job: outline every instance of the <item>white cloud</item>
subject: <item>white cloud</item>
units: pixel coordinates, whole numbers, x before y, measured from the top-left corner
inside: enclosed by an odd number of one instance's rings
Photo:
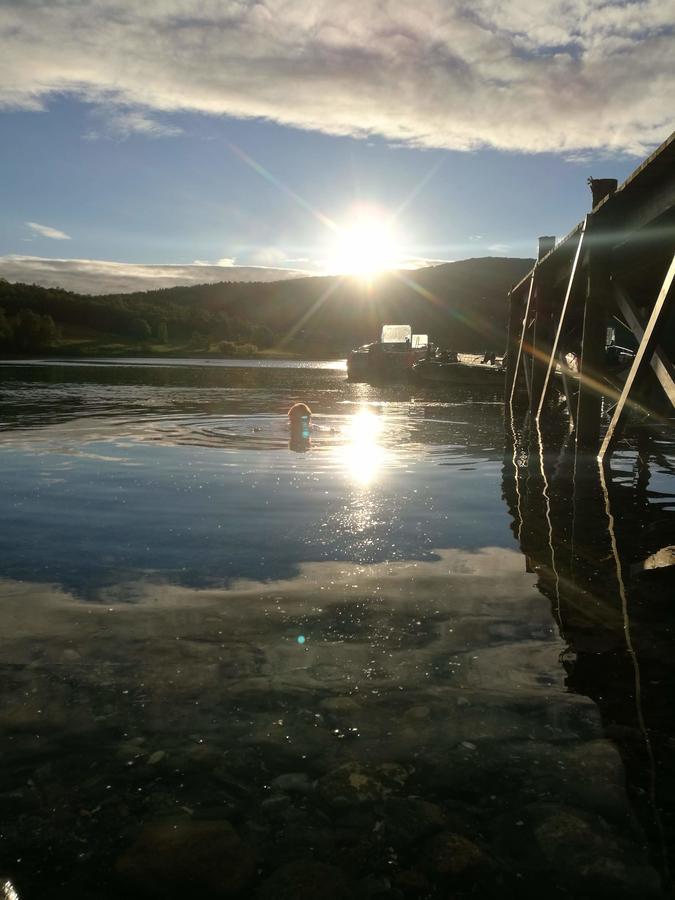
[[[241,117],[260,117],[299,127],[349,135],[382,134],[394,142],[461,149],[487,145],[509,150],[568,152],[595,149],[643,154],[667,135],[671,126],[671,99],[675,95],[674,0],[478,0],[426,0],[365,4],[357,0],[328,4],[320,0],[150,0],[133,5],[123,0],[71,0],[67,3],[13,0],[0,6],[0,102],[9,107],[39,108],[51,93],[73,92],[97,104],[107,104],[122,131],[158,136],[168,129],[148,113],[190,110]]]
[[[109,110],[103,108],[97,110],[95,114],[100,123],[97,127],[90,130],[85,134],[85,138],[91,140],[105,138],[124,140],[133,135],[139,135],[152,138],[171,137],[182,134],[182,129],[176,126],[167,125],[156,120],[140,109],[130,110]]]
[[[292,278],[308,274],[301,270],[245,266],[235,266],[231,260],[227,265],[214,265],[204,262],[182,265],[155,265],[135,264],[96,260],[68,259],[53,259],[30,256],[10,255],[0,257],[0,276],[11,282],[33,283],[46,287],[56,287],[87,294],[125,293],[184,285],[191,285],[226,281],[265,282]]]
[[[71,240],[70,236],[64,232],[50,226],[44,225],[34,222],[26,222],[25,225],[34,233],[47,238],[57,240]]]
[[[400,260],[398,268],[402,270],[413,270],[425,267],[440,265],[455,261],[454,259],[442,258],[436,258],[413,256],[406,256]]]

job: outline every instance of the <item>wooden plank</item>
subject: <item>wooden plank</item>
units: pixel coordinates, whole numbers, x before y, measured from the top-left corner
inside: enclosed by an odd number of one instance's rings
[[[658,345],[654,348],[651,360],[651,366],[665,393],[674,407],[675,405],[675,368],[662,348]],[[623,287],[614,280],[613,285],[616,303],[627,324],[640,344],[644,335],[644,328],[636,308]]]
[[[659,325],[663,327],[662,315],[675,278],[675,256],[674,254],[669,268],[655,303],[644,331],[642,340],[637,352],[601,447],[598,458],[601,462],[618,437],[625,413],[626,402],[634,386],[645,366],[650,360],[653,348],[658,339]]]
[[[536,265],[532,270],[527,300],[523,319],[520,339],[518,347],[509,401],[511,412],[513,412],[513,401],[518,378],[519,371],[522,354],[522,350],[526,332],[535,278]],[[528,392],[529,390],[529,379],[528,381]]]
[[[576,274],[584,240],[584,238],[588,217],[584,218],[569,278],[566,292],[559,317],[558,325],[552,347],[536,413],[536,419],[539,420],[545,400],[552,370],[555,364],[558,354],[558,349],[568,307],[574,284]]]

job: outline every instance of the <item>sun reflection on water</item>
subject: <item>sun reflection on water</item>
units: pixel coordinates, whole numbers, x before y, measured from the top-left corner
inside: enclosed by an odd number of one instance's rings
[[[375,481],[387,456],[383,447],[379,444],[378,439],[383,427],[382,419],[370,409],[364,408],[354,414],[350,421],[346,432],[347,442],[339,448],[339,458],[355,484],[362,487],[368,487]]]

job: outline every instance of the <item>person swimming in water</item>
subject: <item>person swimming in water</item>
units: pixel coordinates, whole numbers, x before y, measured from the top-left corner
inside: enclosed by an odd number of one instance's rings
[[[310,434],[312,413],[307,404],[299,402],[294,404],[288,411],[288,419],[291,433],[290,435],[289,448],[296,452],[304,452],[309,449],[310,443]]]

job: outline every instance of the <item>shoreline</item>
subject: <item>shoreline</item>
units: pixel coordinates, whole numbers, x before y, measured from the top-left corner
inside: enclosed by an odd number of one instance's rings
[[[111,350],[107,352],[83,352],[65,352],[62,348],[36,350],[29,353],[5,355],[0,354],[0,363],[22,362],[35,359],[51,360],[55,362],[64,361],[107,360],[118,359],[155,359],[159,361],[167,359],[241,361],[272,361],[276,360],[337,362],[346,358],[346,354],[304,353],[275,350],[264,350],[251,355],[225,355],[216,351],[172,351],[158,352],[151,350]]]

